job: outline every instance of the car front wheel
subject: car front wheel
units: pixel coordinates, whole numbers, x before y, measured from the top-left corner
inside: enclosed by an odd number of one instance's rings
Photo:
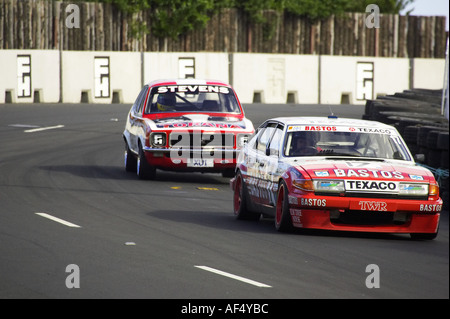
[[[137,170],[137,160],[135,156],[131,151],[126,141],[125,143],[124,162],[125,166],[125,170],[128,172],[136,172]]]
[[[146,180],[150,179],[154,179],[156,175],[156,169],[148,163],[144,152],[140,146],[139,148],[139,156],[137,162],[137,174],[140,180],[141,179]]]
[[[288,193],[288,189],[286,183],[282,180],[279,186],[276,206],[275,223],[275,227],[278,231],[283,232],[288,232],[293,230],[292,220],[290,214],[289,210]]]

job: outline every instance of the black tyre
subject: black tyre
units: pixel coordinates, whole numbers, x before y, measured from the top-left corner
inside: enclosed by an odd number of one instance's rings
[[[447,131],[441,131],[439,134],[437,142],[437,148],[443,150],[449,150],[449,132]]]
[[[275,223],[275,227],[277,231],[284,232],[289,232],[294,229],[291,218],[289,210],[288,193],[288,189],[286,183],[282,180],[279,186],[276,206]]]
[[[442,151],[441,152],[440,165],[439,167],[444,169],[448,169],[449,167],[449,152],[448,150],[444,150]]]
[[[139,147],[139,156],[137,162],[137,174],[140,180],[141,179],[146,180],[150,179],[154,179],[156,175],[156,169],[148,163],[146,157],[145,159],[145,154],[141,147]]]

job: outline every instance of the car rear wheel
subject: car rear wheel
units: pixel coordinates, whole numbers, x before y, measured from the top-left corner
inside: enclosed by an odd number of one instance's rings
[[[242,176],[239,171],[236,175],[235,185],[234,189],[233,202],[234,214],[238,220],[257,220],[260,218],[260,214],[248,210],[246,200],[247,196],[244,182]]]
[[[275,227],[278,231],[283,232],[288,232],[293,230],[292,220],[290,214],[289,210],[288,193],[288,189],[286,183],[282,180],[279,186],[276,206],[275,223]]]
[[[150,179],[154,179],[156,175],[156,169],[148,163],[146,157],[145,159],[145,154],[140,145],[139,147],[139,156],[137,162],[137,174],[140,180],[141,179],[147,180]]]

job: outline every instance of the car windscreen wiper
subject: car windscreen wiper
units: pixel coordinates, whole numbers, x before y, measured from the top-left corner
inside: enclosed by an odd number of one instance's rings
[[[362,155],[356,152],[349,153],[345,152],[337,152],[333,150],[322,150],[315,154],[315,156],[341,156],[358,157],[362,157]]]

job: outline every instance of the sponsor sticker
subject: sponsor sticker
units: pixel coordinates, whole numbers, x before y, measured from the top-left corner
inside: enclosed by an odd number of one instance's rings
[[[442,205],[438,204],[420,204],[420,211],[427,212],[440,212],[442,209]]]
[[[226,87],[221,86],[205,85],[172,85],[170,86],[162,86],[158,87],[157,92],[158,93],[176,92],[183,93],[217,93],[228,94],[230,90]]]
[[[360,210],[377,211],[387,211],[387,203],[385,202],[367,201],[359,201]]]
[[[311,131],[334,132],[348,132],[378,134],[385,134],[389,135],[394,134],[394,131],[384,128],[372,128],[366,127],[344,126],[340,126],[318,125],[292,125],[288,127],[288,132],[305,131]]]
[[[363,192],[374,192],[393,193],[397,193],[399,190],[399,182],[393,181],[375,181],[353,180],[346,180],[345,185],[346,191]]]
[[[314,171],[314,174],[318,177],[325,177],[329,176],[329,172],[327,171]]]
[[[300,204],[301,206],[318,207],[325,207],[326,205],[326,199],[308,198],[301,198],[301,202]]]
[[[335,172],[336,177],[361,177],[365,178],[369,177],[380,178],[392,178],[403,179],[404,177],[401,172],[396,171],[390,172],[392,171],[387,171],[372,169],[334,169],[334,174]]]
[[[232,124],[224,123],[202,122],[176,122],[174,123],[155,124],[157,128],[196,128],[198,127],[205,128],[230,129],[245,129],[245,125]]]

